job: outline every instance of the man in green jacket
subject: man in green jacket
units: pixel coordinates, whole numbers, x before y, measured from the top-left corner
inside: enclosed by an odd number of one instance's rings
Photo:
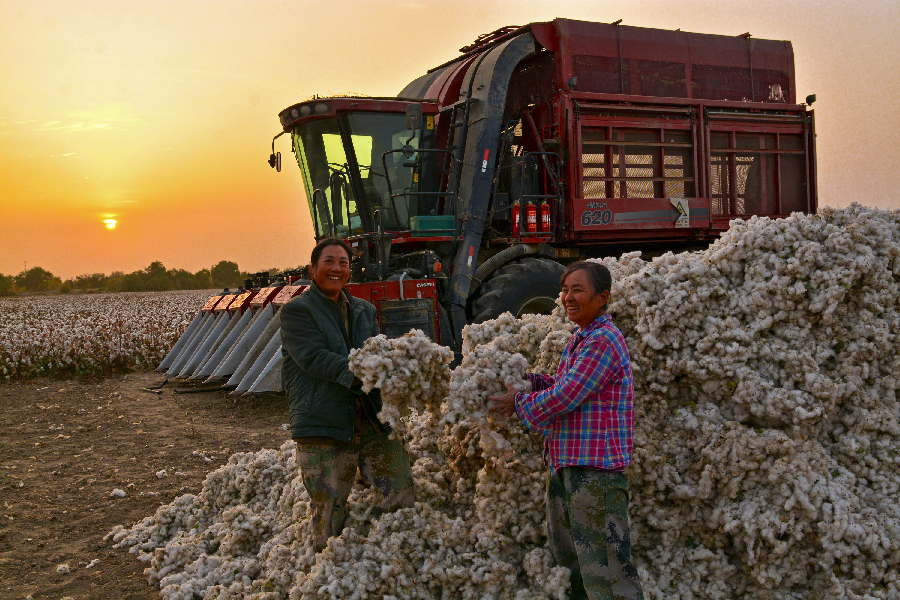
[[[292,436],[297,445],[297,456],[304,484],[310,497],[316,551],[324,549],[329,538],[340,534],[348,512],[347,501],[358,471],[365,485],[374,485],[380,496],[374,515],[413,505],[414,497],[412,474],[407,453],[402,441],[389,439],[390,427],[379,420],[377,414],[381,408],[380,394],[377,389],[365,395],[348,366],[350,349],[361,347],[367,339],[379,333],[375,306],[352,296],[343,288],[349,279],[351,249],[344,240],[328,238],[318,243],[311,255],[310,274],[313,282],[308,289],[283,307],[280,312],[283,356],[283,387],[289,400]]]

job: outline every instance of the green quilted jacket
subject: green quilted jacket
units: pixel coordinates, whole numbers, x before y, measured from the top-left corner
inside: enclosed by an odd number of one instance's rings
[[[354,418],[357,397],[362,396],[364,409],[375,423],[379,422],[375,415],[381,410],[380,391],[376,389],[365,395],[359,387],[351,387],[354,377],[348,367],[350,349],[363,347],[366,340],[379,333],[375,307],[364,300],[354,297],[344,290],[350,302],[349,312],[350,338],[346,335],[339,305],[322,294],[313,283],[306,291],[283,306],[280,311],[283,361],[282,382],[288,399],[293,438],[308,437],[327,437],[351,443],[354,432]],[[382,424],[384,431],[391,431],[387,425]]]

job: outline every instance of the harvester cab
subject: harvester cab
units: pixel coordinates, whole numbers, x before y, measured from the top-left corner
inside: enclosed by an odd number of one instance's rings
[[[455,167],[452,151],[436,148],[435,120],[439,112],[436,101],[347,97],[310,100],[285,109],[279,116],[284,130],[290,132],[294,153],[301,172],[317,239],[332,236],[346,239],[353,249],[351,293],[375,302],[383,331],[407,331],[411,318],[434,339],[449,342],[449,322],[437,300],[447,279],[446,266],[456,239],[455,192],[441,186],[440,173]],[[407,292],[407,279],[417,282]]]
[[[366,280],[385,275],[372,270],[377,264],[375,250],[390,253],[390,246],[379,248],[382,238],[411,237],[413,232],[435,233],[434,223],[452,224],[440,232],[451,238],[455,231],[452,218],[439,221],[429,219],[452,209],[452,193],[440,192],[436,175],[440,155],[449,152],[435,150],[434,118],[438,111],[436,103],[430,102],[360,98],[332,98],[308,101],[285,109],[280,115],[282,126],[291,133],[292,145],[302,176],[317,237],[336,236],[354,243],[359,252],[354,264],[355,278]],[[425,125],[419,125],[424,114]]]

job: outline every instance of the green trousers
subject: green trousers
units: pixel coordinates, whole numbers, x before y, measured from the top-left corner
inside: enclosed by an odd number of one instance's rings
[[[413,481],[409,459],[402,441],[389,439],[387,434],[377,430],[367,419],[363,419],[354,442],[346,443],[328,438],[308,438],[296,440],[298,452],[297,459],[303,481],[310,497],[315,547],[317,552],[325,548],[329,538],[340,534],[348,513],[347,501],[358,472],[365,486],[374,486],[379,493],[381,499],[372,512],[374,516],[412,506],[414,501]]]
[[[547,489],[547,518],[549,545],[557,563],[570,569],[572,586],[570,597],[574,600],[644,600],[637,571],[632,562],[628,515],[628,483],[624,475],[580,467],[563,467],[549,477]]]

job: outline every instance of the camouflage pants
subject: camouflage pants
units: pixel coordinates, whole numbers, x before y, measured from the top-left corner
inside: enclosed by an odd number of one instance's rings
[[[358,439],[350,444],[327,438],[318,438],[295,440],[298,448],[298,462],[305,487],[311,499],[311,515],[317,553],[326,547],[329,538],[340,534],[348,512],[347,501],[358,471],[363,483],[368,486],[374,486],[379,493],[380,501],[371,513],[375,516],[413,505],[414,499],[413,481],[409,459],[402,441],[388,439],[388,434],[380,432],[364,420]]]
[[[549,477],[547,489],[547,518],[549,543],[556,561],[572,571],[572,588],[570,597],[574,600],[644,600],[637,571],[631,560],[631,548],[627,508],[628,500],[628,483],[624,475],[579,467],[564,467]]]

